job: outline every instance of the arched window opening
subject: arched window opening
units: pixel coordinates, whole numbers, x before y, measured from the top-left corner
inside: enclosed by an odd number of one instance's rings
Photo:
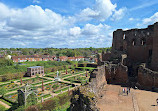
[[[146,44],[146,40],[144,39],[145,38],[141,39],[141,45],[145,45]]]
[[[132,45],[135,46],[136,44],[136,40],[134,38],[132,41]]]
[[[124,41],[126,39],[126,35],[124,33],[123,38]]]

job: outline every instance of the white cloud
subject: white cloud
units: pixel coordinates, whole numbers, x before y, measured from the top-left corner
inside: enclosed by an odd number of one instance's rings
[[[80,27],[73,27],[75,28],[70,28],[70,35],[75,36],[80,35],[81,31]]]
[[[33,3],[40,3],[40,1],[38,0],[33,0]]]
[[[127,10],[127,8],[122,8],[117,11],[116,9],[115,12],[112,16],[111,20],[113,21],[117,21],[123,18],[125,14],[125,13]]]
[[[115,11],[115,10],[117,6],[116,4],[112,4],[111,0],[96,0],[96,6],[95,7],[96,11],[100,12],[99,13],[99,14],[98,18],[102,21],[106,21],[105,20],[112,15],[113,11]]]
[[[10,10],[10,16],[7,20],[7,22],[6,20],[8,26],[20,29],[29,30],[40,29],[44,28],[48,27],[46,28],[51,28],[55,26],[57,29],[57,26],[65,25],[65,21],[64,17],[60,16],[62,15],[57,14],[54,12],[48,9],[43,10],[40,6],[36,6],[35,4],[35,6],[31,5],[32,6],[29,6],[23,9],[14,10]]]
[[[82,10],[79,16],[79,19],[82,21],[87,21],[92,19],[98,16],[99,16],[99,12],[93,10],[89,8],[85,8],[87,9]]]
[[[0,20],[4,19],[8,17],[10,12],[9,8],[5,5],[1,3],[0,4]]]
[[[129,18],[129,21],[133,21],[135,19],[133,18]]]
[[[148,18],[143,19],[143,24],[152,24],[158,21],[158,13],[157,11],[154,15]]]
[[[43,9],[39,6],[35,5],[31,5],[25,8],[21,8],[17,9],[10,8],[5,5],[1,3],[0,4],[0,40],[1,42],[0,47],[38,47],[59,47],[57,48],[64,47],[72,48],[79,47],[91,47],[89,46],[98,47],[104,47],[110,44],[112,40],[108,35],[111,31],[111,27],[105,24],[100,24],[96,25],[90,24],[83,24],[83,27],[76,26],[77,19],[73,16],[67,17],[61,15],[49,9]],[[92,11],[90,15],[96,15],[98,14]],[[92,9],[88,9],[86,10],[90,10]]]
[[[158,12],[155,13],[155,14],[148,18],[144,18],[142,21],[142,23],[138,23],[137,26],[150,25],[156,23],[154,22],[158,22]]]
[[[111,27],[110,26],[101,24],[97,25],[90,24],[86,24],[82,30],[82,34],[84,34],[88,36],[89,35],[96,35],[101,33],[101,31],[106,30],[107,30]]]
[[[115,4],[111,4],[113,3],[109,0],[96,0],[96,3],[94,7],[92,8],[87,8],[82,10],[78,16],[81,21],[83,21],[81,20],[85,21],[93,19],[96,19],[102,21],[104,21],[111,16],[112,16],[112,20],[119,20],[123,17],[126,10],[127,10],[126,8],[122,8],[118,10],[116,10],[117,5]]]

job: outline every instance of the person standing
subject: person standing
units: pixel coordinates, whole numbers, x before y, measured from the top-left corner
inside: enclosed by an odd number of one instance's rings
[[[123,93],[125,93],[125,88],[123,88]]]
[[[129,94],[130,92],[130,86],[129,88]]]

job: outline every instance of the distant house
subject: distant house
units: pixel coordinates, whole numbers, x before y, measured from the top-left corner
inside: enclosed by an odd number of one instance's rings
[[[84,61],[84,57],[80,56],[78,57],[76,57],[76,61]]]
[[[89,61],[87,62],[93,63],[97,62],[97,58],[93,58],[87,57],[83,59],[85,60],[83,61]]]
[[[45,55],[23,55],[21,56],[13,56],[12,58],[13,62],[20,62],[33,61],[54,61],[55,56]]]
[[[68,57],[68,60],[72,61],[76,61],[76,58],[74,57]]]
[[[70,57],[64,56],[60,56],[59,59],[61,61],[68,61],[66,60],[73,61],[84,61],[84,57],[81,56],[77,57]]]
[[[26,76],[30,77],[35,76],[38,74],[40,75],[44,75],[44,67],[42,66],[34,66],[32,67],[28,67],[27,70]]]
[[[0,58],[5,58],[3,57],[5,56],[0,54]]]
[[[68,59],[68,57],[66,56],[60,56],[59,59],[61,61],[67,61]]]

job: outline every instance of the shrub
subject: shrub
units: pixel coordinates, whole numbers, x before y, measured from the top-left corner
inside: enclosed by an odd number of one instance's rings
[[[31,106],[29,107],[24,111],[39,111],[37,106]]]

